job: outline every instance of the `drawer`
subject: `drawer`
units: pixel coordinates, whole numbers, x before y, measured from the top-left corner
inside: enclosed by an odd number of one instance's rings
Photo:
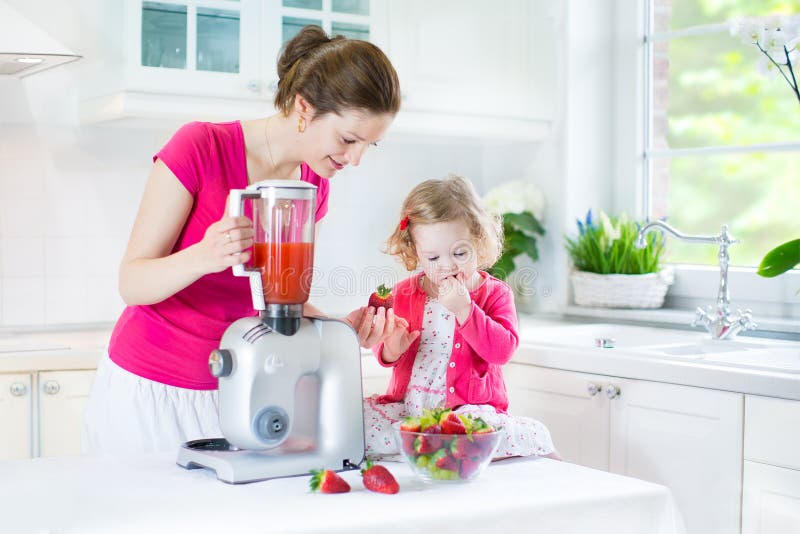
[[[745,459],[768,464],[796,469],[800,469],[800,401],[796,401],[747,395],[745,405],[745,424],[744,455]]]

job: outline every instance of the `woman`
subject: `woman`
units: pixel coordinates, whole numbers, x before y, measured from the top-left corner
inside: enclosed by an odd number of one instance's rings
[[[347,165],[358,165],[366,149],[381,138],[400,108],[399,83],[394,69],[386,56],[371,43],[326,35],[318,26],[308,26],[287,43],[278,62],[279,85],[274,100],[278,113],[263,119],[214,124],[197,122],[184,125],[156,155],[120,270],[120,292],[127,306],[112,332],[108,357],[100,362],[86,412],[83,437],[84,451],[90,454],[131,454],[174,451],[186,440],[222,436],[218,426],[216,381],[208,372],[207,359],[230,322],[253,313],[248,279],[234,277],[228,267],[248,261],[253,238],[250,219],[227,216],[227,192],[262,180],[279,179],[303,180],[317,186],[316,222],[327,213],[328,180]],[[394,317],[363,308],[350,314],[347,320],[356,328],[362,346],[373,346],[393,331]],[[319,313],[308,304],[305,314]]]

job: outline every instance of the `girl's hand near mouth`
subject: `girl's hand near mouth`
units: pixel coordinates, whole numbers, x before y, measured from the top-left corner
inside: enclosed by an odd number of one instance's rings
[[[446,308],[455,314],[460,325],[468,318],[471,307],[471,299],[466,283],[464,272],[459,272],[454,275],[449,276],[443,279],[439,284],[437,288],[439,302]]]

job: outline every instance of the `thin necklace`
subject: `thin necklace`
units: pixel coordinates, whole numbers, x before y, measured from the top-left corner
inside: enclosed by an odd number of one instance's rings
[[[272,165],[273,170],[277,175],[277,167],[274,161],[271,150],[268,133],[268,128],[269,122],[273,116],[269,116],[267,120],[265,126],[265,136],[268,152],[269,157]]]

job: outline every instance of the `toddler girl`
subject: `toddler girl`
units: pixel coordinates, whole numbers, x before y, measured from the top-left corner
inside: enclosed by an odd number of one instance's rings
[[[366,453],[372,457],[398,453],[390,425],[408,416],[420,416],[423,409],[452,408],[457,412],[479,416],[492,426],[503,426],[505,433],[496,456],[535,455],[557,457],[548,430],[539,422],[529,418],[507,415],[508,397],[500,367],[511,359],[519,343],[516,313],[512,293],[508,285],[482,270],[494,264],[502,249],[502,227],[499,220],[485,212],[471,184],[461,177],[452,176],[441,180],[427,180],[414,188],[403,203],[400,223],[388,240],[387,252],[398,257],[409,271],[420,267],[422,271],[398,283],[393,290],[397,326],[385,340],[372,348],[380,364],[393,369],[386,395],[375,395],[364,400]]]

